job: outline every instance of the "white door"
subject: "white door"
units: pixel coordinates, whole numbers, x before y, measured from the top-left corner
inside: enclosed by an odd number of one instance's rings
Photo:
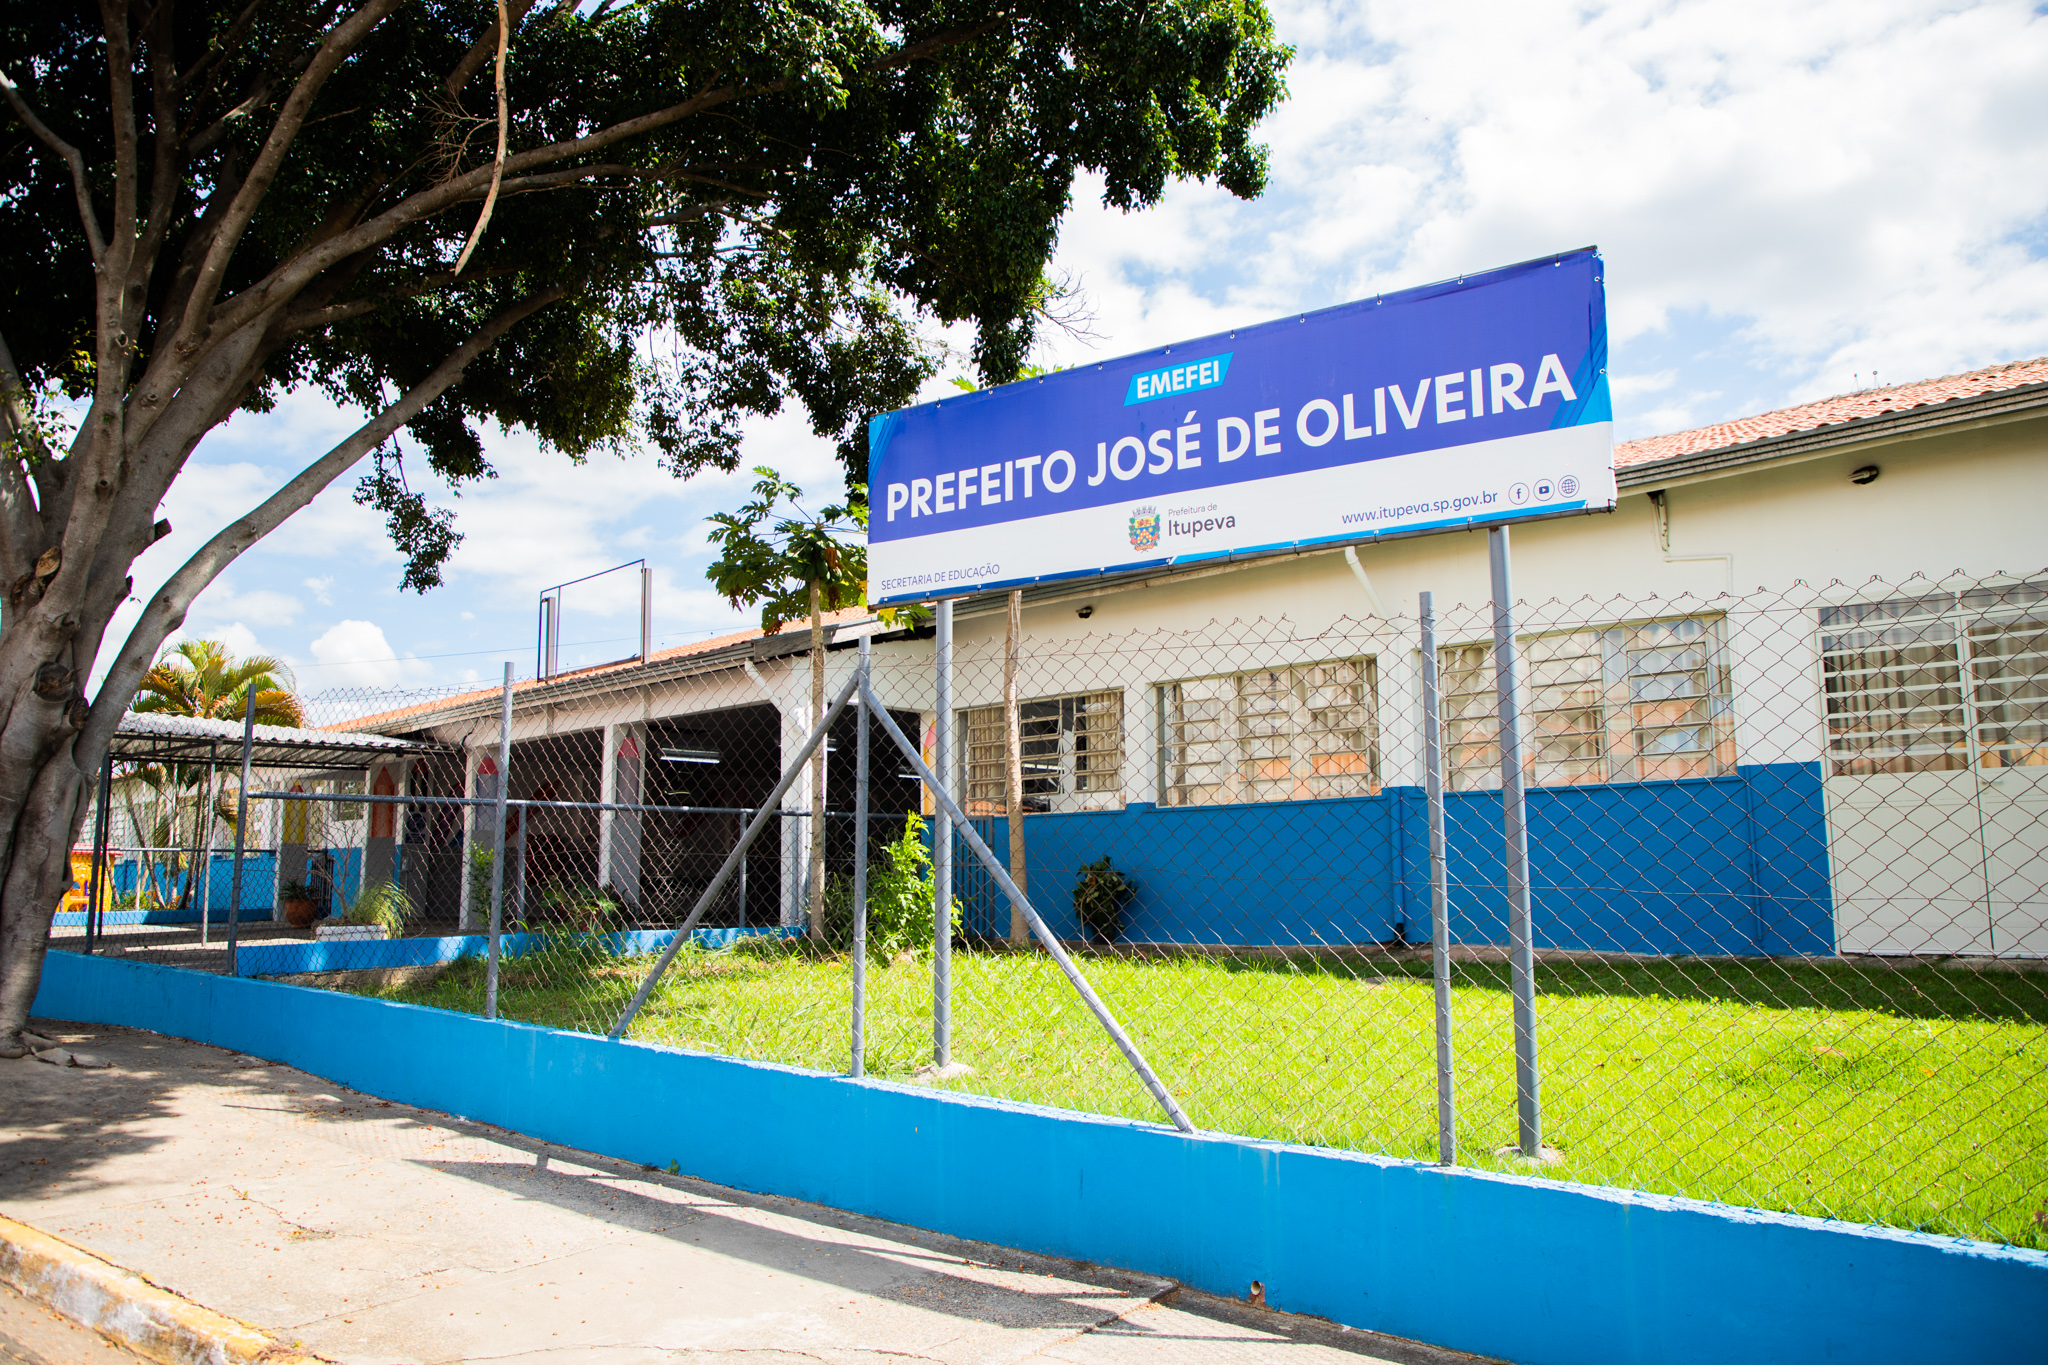
[[[1975,763],[1991,926],[1991,952],[2007,957],[2048,957],[2048,618],[2038,589],[2029,595],[2023,585],[1976,605],[1964,594],[1974,728]]]
[[[1991,927],[1990,951],[2006,957],[2048,957],[2048,766],[2037,765],[1984,772],[1980,792]]]
[[[2048,666],[2048,622],[2042,584],[2017,584],[1823,609],[1821,647],[1828,716],[1826,795],[1838,952],[2048,957]]]
[[[1840,952],[1883,954],[1982,954],[1994,951],[1974,772],[1965,770],[1829,777],[1827,783],[1830,856]]]

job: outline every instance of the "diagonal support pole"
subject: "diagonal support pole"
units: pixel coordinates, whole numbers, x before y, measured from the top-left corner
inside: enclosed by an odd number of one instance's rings
[[[1020,907],[1037,937],[1179,1132],[1194,1133],[1194,1125],[1139,1051],[1135,1044],[1087,982],[1055,936],[962,811],[949,791],[941,784],[873,691],[863,683],[863,695],[877,722],[908,759],[941,808],[949,813],[955,826],[1015,906]]]
[[[614,1041],[624,1034],[703,915],[729,881],[755,839],[771,819],[782,815],[778,804],[803,771],[810,758],[850,700],[861,681],[858,673],[850,677],[797,754],[787,763],[780,779],[755,813],[741,837],[691,911],[608,1035]]]

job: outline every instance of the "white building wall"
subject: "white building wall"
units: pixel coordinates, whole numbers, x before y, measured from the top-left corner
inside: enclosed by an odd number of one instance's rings
[[[2028,575],[2048,566],[2048,418],[1859,446],[1802,462],[1668,487],[1668,553],[1647,490],[1624,492],[1616,512],[1527,524],[1511,531],[1519,626],[1524,630],[1710,611],[1726,613],[1736,676],[1738,746],[1747,761],[1811,761],[1821,757],[1824,735],[1814,611],[1822,602],[1893,596],[1912,577]],[[1155,631],[1223,635],[1230,623],[1270,622],[1264,633],[1310,639],[1336,627],[1385,631],[1339,549],[1108,590],[1077,584],[1069,597],[1025,608],[1026,698],[1124,682],[1127,733],[1151,736],[1149,688],[1128,686],[1137,663],[1128,655],[1101,653],[1102,676],[1084,676],[1088,646]],[[1384,607],[1409,634],[1421,590],[1435,592],[1442,642],[1486,638],[1489,587],[1486,532],[1473,530],[1360,546],[1357,553]],[[1411,703],[1419,703],[1419,677],[1410,657],[1381,656],[1381,712],[1386,781],[1421,781]],[[960,608],[956,649],[964,659],[998,658],[1005,622],[995,599],[986,609]],[[1153,758],[1145,743],[1126,743],[1126,792],[1133,801],[1154,799]],[[987,705],[1000,697],[987,667],[968,667],[958,690],[959,706]],[[1272,662],[1334,657],[1308,650],[1274,648]],[[1859,487],[1848,475],[1868,463],[1883,470],[1877,481]]]

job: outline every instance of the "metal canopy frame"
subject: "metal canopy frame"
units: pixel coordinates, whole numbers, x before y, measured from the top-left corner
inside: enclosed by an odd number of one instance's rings
[[[108,752],[113,761],[131,763],[168,762],[241,766],[245,737],[249,743],[248,764],[255,768],[368,768],[385,761],[459,752],[452,746],[365,733],[264,725],[253,725],[247,735],[240,721],[129,712],[124,714]]]

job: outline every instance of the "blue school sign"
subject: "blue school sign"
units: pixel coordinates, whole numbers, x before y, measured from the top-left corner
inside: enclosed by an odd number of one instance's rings
[[[871,421],[870,600],[883,605],[1089,575],[1110,574],[1614,506],[1602,260],[1588,249],[1206,338],[883,415]]]

